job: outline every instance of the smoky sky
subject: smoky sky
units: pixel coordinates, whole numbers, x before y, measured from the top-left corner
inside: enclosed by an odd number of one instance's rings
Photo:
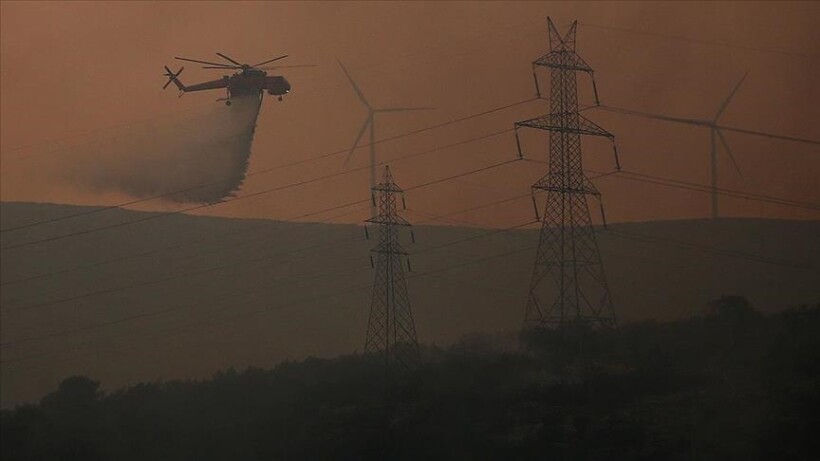
[[[165,123],[149,123],[84,148],[74,156],[74,161],[62,171],[66,173],[63,179],[73,186],[96,192],[120,192],[136,198],[157,197],[169,201],[185,203],[215,203],[231,195],[239,188],[245,177],[251,153],[252,142],[261,100],[256,97],[234,98],[231,106],[216,103],[202,113]]]
[[[317,65],[270,71],[288,78],[293,90],[281,102],[269,97],[262,103],[246,177],[236,197],[278,187],[282,191],[197,211],[209,215],[281,219],[369,197],[366,148],[355,151],[344,176],[291,188],[280,187],[343,171],[344,157],[367,114],[336,63],[337,57],[345,64],[373,107],[435,107],[418,113],[387,113],[378,115],[376,139],[388,138],[535,97],[531,63],[548,50],[546,18],[549,14],[561,32],[578,19],[577,50],[593,69],[601,102],[609,106],[690,119],[711,119],[742,76],[748,75],[719,120],[722,125],[816,140],[820,40],[816,26],[820,13],[817,3],[663,2],[294,2],[204,3],[2,2],[1,117],[2,199],[94,205],[126,204],[133,196],[160,194],[195,177],[213,178],[202,163],[187,162],[192,171],[179,175],[174,157],[142,151],[134,158],[123,156],[139,137],[105,155],[95,146],[125,130],[172,132],[171,126],[212,107],[220,91],[204,91],[177,98],[173,89],[163,90],[162,65],[177,67],[174,55],[214,61],[217,51],[251,64],[287,54],[281,65]],[[548,100],[531,102],[378,145],[377,160],[390,163],[396,177],[406,188],[516,157],[513,133],[487,136],[550,110]],[[710,185],[709,129],[591,109],[583,114],[615,135],[623,169],[706,186]],[[732,158],[718,145],[718,183],[721,188],[817,203],[816,175],[820,165],[817,145],[781,141],[735,132],[724,133]],[[595,181],[605,200],[608,220],[614,222],[708,217],[709,194],[608,175]],[[544,164],[520,163],[407,194],[419,210],[439,215],[524,193],[546,172]],[[728,217],[817,218],[814,212],[722,195],[721,214]],[[531,216],[531,205],[523,199],[463,217],[479,226],[505,226]],[[611,146],[594,139],[583,139],[584,166],[592,175],[612,169]],[[532,159],[547,160],[546,138],[527,132],[521,140]],[[191,84],[218,78],[225,72],[186,66],[182,81]],[[87,151],[102,155],[110,172],[89,175]],[[588,77],[579,74],[579,102],[584,107],[593,101]],[[455,145],[430,155],[409,158],[410,154],[446,145]],[[57,180],[70,171],[77,181],[70,187]],[[165,209],[159,200],[139,205],[144,209]],[[549,86],[549,74],[540,74],[543,93]]]
[[[344,161],[368,113],[336,62],[342,61],[373,108],[430,107],[434,110],[376,113],[377,162],[389,163],[396,183],[406,191],[406,219],[416,226],[421,246],[447,242],[469,235],[451,225],[520,229],[535,227],[531,185],[547,174],[548,135],[522,131],[520,142],[527,161],[518,160],[513,123],[548,113],[550,101],[536,99],[531,62],[548,52],[547,15],[563,32],[578,19],[577,51],[594,70],[600,102],[610,107],[690,119],[712,119],[742,76],[747,76],[718,121],[725,126],[816,140],[820,92],[820,2],[0,2],[0,200],[108,207],[162,194],[163,198],[127,206],[142,211],[196,210],[200,215],[277,220],[244,235],[246,221],[159,214],[163,219],[133,219],[131,210],[110,210],[8,232],[9,244],[71,233],[72,237],[2,252],[3,281],[21,281],[0,291],[4,299],[21,303],[0,321],[4,338],[45,335],[71,327],[72,334],[22,343],[3,358],[44,357],[3,369],[0,403],[47,391],[69,372],[89,374],[111,386],[171,377],[195,378],[231,365],[257,365],[309,355],[325,356],[361,348],[372,276],[366,253],[372,247],[358,227],[286,222],[298,220],[361,224],[369,215],[368,147],[360,146]],[[678,228],[673,220],[709,217],[710,195],[680,184],[710,185],[710,129],[588,107],[582,114],[615,135],[623,174],[614,174],[612,142],[602,138],[583,138],[583,166],[602,195],[608,223],[628,228],[650,220],[660,236],[710,245],[738,244],[737,251],[791,261],[818,260],[808,249],[817,224],[786,221],[768,234],[739,221],[730,233],[691,222]],[[689,313],[721,294],[750,292],[771,306],[803,300],[818,285],[813,274],[800,276],[738,259],[720,265],[716,255],[677,248],[670,254],[604,232],[607,272],[620,318],[662,318],[661,307],[676,304],[669,315]],[[416,278],[413,305],[423,342],[449,341],[472,331],[519,327],[532,264],[531,249],[514,259],[469,265],[426,286]],[[720,188],[813,203],[820,202],[818,146],[728,131],[716,157]],[[286,76],[293,90],[280,101],[267,97],[260,105],[215,103],[225,91],[201,91],[178,98],[173,87],[164,90],[163,65],[179,70],[175,56],[215,61],[217,51],[251,64],[287,54],[282,67],[268,74]],[[497,241],[471,240],[473,246],[412,256],[418,273],[535,243],[536,230],[519,234],[495,233]],[[726,195],[720,197],[721,217],[817,219],[818,211]],[[186,64],[181,80],[188,85],[217,79],[230,72]],[[62,206],[3,203],[4,210],[56,214]],[[579,104],[586,109],[593,101],[590,77],[578,75]],[[321,296],[358,286],[366,289],[328,301]],[[36,276],[66,269],[73,271],[24,282],[14,277]],[[70,301],[34,309],[27,307],[59,298]],[[550,86],[549,72],[539,73],[542,93]],[[679,181],[656,184],[638,173]],[[115,227],[88,234],[82,231],[113,223]],[[86,329],[109,321],[114,328]],[[179,203],[219,203],[190,208]],[[18,222],[44,219],[25,215]],[[203,329],[190,322],[213,322]]]

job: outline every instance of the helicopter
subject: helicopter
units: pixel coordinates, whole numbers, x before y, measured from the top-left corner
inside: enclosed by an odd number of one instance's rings
[[[266,89],[270,95],[275,95],[280,102],[284,95],[288,94],[292,88],[284,76],[268,76],[266,71],[282,67],[313,67],[310,65],[271,66],[260,67],[288,57],[287,54],[252,65],[242,64],[228,56],[217,52],[218,56],[226,60],[230,64],[199,60],[181,57],[174,57],[178,60],[206,65],[201,68],[208,69],[239,70],[232,75],[226,75],[219,79],[187,86],[182,83],[178,78],[184,69],[182,66],[178,72],[174,72],[165,65],[165,75],[169,79],[162,88],[166,89],[172,82],[179,90],[181,95],[187,92],[226,88],[227,97],[218,99],[218,101],[225,101],[226,106],[231,106],[231,97],[252,96],[261,97]]]

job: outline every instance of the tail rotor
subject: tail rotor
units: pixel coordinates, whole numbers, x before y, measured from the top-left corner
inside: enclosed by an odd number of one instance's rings
[[[168,80],[162,88],[165,89],[173,82],[180,88],[181,84],[177,78],[181,74],[185,67],[181,67],[179,71],[175,73],[170,69],[166,66],[164,66],[165,72],[164,76],[168,77]]]

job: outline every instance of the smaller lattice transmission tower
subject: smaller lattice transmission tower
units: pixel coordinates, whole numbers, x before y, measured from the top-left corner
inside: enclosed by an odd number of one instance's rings
[[[397,199],[400,195],[403,209],[404,198],[402,189],[395,184],[389,167],[385,167],[383,180],[372,188],[372,201],[377,210],[377,215],[365,223],[378,226],[378,244],[372,249],[371,263],[376,268],[372,292],[372,298],[365,344],[365,354],[382,355],[390,374],[398,374],[415,369],[419,360],[419,351],[414,322],[411,310],[405,278],[404,265],[407,255],[399,241],[399,232],[402,227],[410,228],[410,224],[398,214]],[[366,224],[365,231],[369,234]]]
[[[548,18],[550,52],[533,62],[533,71],[537,92],[541,96],[535,71],[539,66],[551,69],[550,114],[515,123],[516,137],[518,128],[533,128],[549,132],[549,159],[548,172],[532,186],[533,191],[542,190],[548,194],[542,217],[542,227],[526,307],[524,329],[579,327],[602,328],[615,327],[616,319],[588,207],[587,197],[591,196],[600,200],[600,193],[585,175],[582,167],[581,135],[602,136],[614,142],[614,136],[596,124],[579,114],[576,74],[581,71],[593,76],[593,69],[575,52],[577,20],[564,36],[559,34],[552,21]],[[593,87],[596,104],[598,100],[593,77]],[[619,169],[616,149],[614,162]]]

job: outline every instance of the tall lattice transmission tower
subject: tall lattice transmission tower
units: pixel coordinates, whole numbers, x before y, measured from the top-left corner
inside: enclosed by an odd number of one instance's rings
[[[536,69],[540,66],[551,70],[550,112],[546,115],[515,123],[516,135],[519,127],[533,128],[549,132],[549,160],[548,173],[533,185],[533,193],[540,189],[547,192],[539,243],[526,306],[524,329],[577,326],[596,328],[607,328],[616,326],[616,318],[600,256],[586,197],[591,195],[600,201],[600,193],[584,174],[582,165],[581,134],[606,137],[614,143],[614,135],[579,114],[576,73],[580,71],[593,76],[593,69],[575,52],[577,20],[563,37],[559,34],[552,21],[548,18],[550,52],[533,62],[533,74],[537,91],[540,98]],[[596,104],[598,99],[593,77],[592,81]],[[615,163],[619,170],[617,154],[615,149]]]
[[[404,207],[403,191],[395,184],[389,167],[385,167],[383,180],[372,188],[372,200],[378,211],[375,217],[368,219],[366,223],[378,225],[378,244],[372,249],[371,264],[375,255],[375,276],[364,353],[382,355],[390,373],[394,375],[414,369],[419,362],[419,351],[414,323],[409,300],[404,271],[404,262],[407,255],[399,241],[399,231],[401,227],[411,227],[409,223],[398,214],[396,197],[400,196]]]

